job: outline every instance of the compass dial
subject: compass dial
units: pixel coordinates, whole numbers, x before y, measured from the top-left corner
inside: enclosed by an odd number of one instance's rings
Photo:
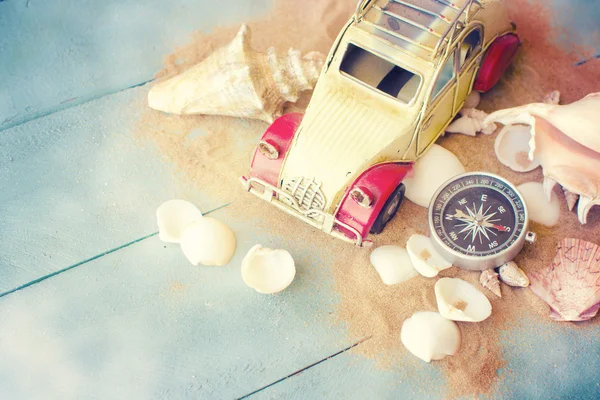
[[[526,208],[517,190],[509,183],[494,175],[482,173],[473,173],[459,176],[444,185],[435,195],[430,206],[430,225],[432,229],[432,238],[448,251],[459,256],[489,258],[503,258],[497,256],[517,246],[521,248],[527,225]]]

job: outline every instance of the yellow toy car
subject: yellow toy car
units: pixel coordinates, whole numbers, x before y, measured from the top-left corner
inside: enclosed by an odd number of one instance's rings
[[[245,189],[321,230],[357,245],[363,245],[368,233],[379,233],[395,214],[404,196],[403,178],[411,171],[413,163],[432,145],[458,112],[472,90],[487,91],[496,84],[514,57],[520,42],[501,2],[494,0],[363,0],[334,43],[305,114],[287,114],[276,120],[266,131],[256,149],[249,176],[241,178]]]

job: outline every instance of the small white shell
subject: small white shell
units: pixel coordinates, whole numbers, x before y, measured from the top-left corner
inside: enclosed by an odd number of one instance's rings
[[[405,178],[403,182],[406,188],[406,198],[416,204],[424,207],[428,207],[435,192],[441,185],[449,179],[455,176],[465,172],[464,167],[453,153],[434,143],[431,148],[415,163],[412,176]]]
[[[479,105],[481,97],[480,93],[477,91],[473,90],[467,97],[464,104],[463,103],[463,108],[469,109],[471,108],[475,108]]]
[[[461,116],[461,117],[452,122],[445,130],[446,133],[460,133],[468,136],[472,136],[472,137],[476,136],[477,132],[476,128],[471,118],[465,116]]]
[[[520,269],[516,263],[512,261],[506,263],[499,267],[498,271],[500,279],[506,284],[510,286],[517,287],[525,287],[529,286],[530,282],[528,277],[522,269]]]
[[[557,89],[545,95],[542,100],[543,103],[550,104],[558,105],[560,101],[560,93]]]
[[[157,208],[156,212],[157,222],[159,230],[159,237],[162,241],[172,243],[179,243],[181,239],[182,231],[189,225],[202,219],[203,217],[201,211],[194,205],[187,201],[178,199],[174,199],[166,202]]]
[[[392,245],[386,245],[377,248],[372,251],[370,255],[370,262],[379,274],[384,284],[389,285],[393,285],[401,283],[418,275],[418,273],[413,266],[407,250],[401,247]]]
[[[197,264],[222,266],[228,263],[235,252],[236,244],[236,239],[234,233],[226,224],[212,217],[203,217],[201,220],[194,223],[185,228],[181,237],[181,247],[184,254],[193,265],[199,265]]]
[[[451,267],[453,265],[438,254],[434,248],[429,237],[417,234],[414,234],[408,239],[406,248],[413,266],[415,270],[425,277],[434,277],[441,271]]]
[[[434,288],[439,312],[445,318],[456,321],[477,322],[483,321],[491,315],[492,306],[486,296],[471,284],[459,278],[441,278],[436,283]]]
[[[404,346],[414,355],[426,362],[442,359],[448,355],[455,355],[459,348],[461,340],[460,331],[457,325],[453,322],[446,319],[436,312],[416,312],[411,317],[404,321],[401,330],[401,340]]]
[[[506,125],[501,129],[496,138],[494,147],[498,160],[504,165],[517,172],[528,172],[538,167],[540,163],[536,160],[530,160],[529,155],[530,150],[529,143],[531,138],[530,127],[523,125]]]
[[[520,185],[517,188],[522,195],[527,206],[529,219],[547,226],[553,226],[558,223],[560,216],[560,203],[557,196],[554,192],[550,191],[550,202],[547,198],[542,184],[537,182],[528,182]]]
[[[263,294],[271,294],[279,292],[288,287],[292,282],[295,276],[296,271],[294,261],[290,253],[282,249],[276,249],[264,248],[258,244],[250,249],[242,261],[241,270],[242,277],[246,285]]]
[[[498,297],[502,297],[501,292],[500,283],[498,278],[499,274],[492,269],[482,271],[480,278],[480,284],[484,287],[488,289]]]
[[[449,125],[445,130],[445,132],[454,133],[461,133],[470,136],[474,136],[479,132],[488,135],[496,131],[497,127],[496,123],[484,124],[484,121],[488,114],[481,110],[473,108],[463,108],[460,112],[460,117]]]

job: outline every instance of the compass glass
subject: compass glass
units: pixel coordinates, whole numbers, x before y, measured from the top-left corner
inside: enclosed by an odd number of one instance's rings
[[[444,187],[440,191],[432,204],[433,209],[431,213],[433,231],[448,248],[461,254],[473,256],[485,256],[497,254],[507,249],[522,235],[525,222],[525,209],[522,201],[513,186],[496,176],[483,174],[462,175]]]

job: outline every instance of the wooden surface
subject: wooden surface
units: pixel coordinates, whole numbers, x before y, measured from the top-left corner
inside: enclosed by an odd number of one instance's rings
[[[162,56],[186,41],[192,31],[237,21],[269,11],[268,0],[229,0],[219,3],[204,1],[73,1],[7,0],[0,2],[0,272],[0,399],[178,399],[255,397],[260,398],[428,398],[444,396],[443,375],[435,366],[426,367],[414,357],[406,356],[407,370],[382,371],[372,361],[346,351],[362,339],[347,340],[342,327],[329,325],[335,301],[331,279],[321,265],[328,263],[326,251],[297,247],[300,273],[291,287],[279,296],[261,296],[243,284],[239,271],[240,259],[255,242],[276,247],[278,239],[227,213],[227,206],[215,212],[235,230],[239,242],[234,259],[226,268],[191,267],[176,245],[165,245],[157,239],[154,212],[159,203],[174,197],[192,198],[205,212],[225,205],[211,198],[209,187],[203,192],[173,180],[171,169],[152,148],[145,148],[131,136],[140,107],[136,102],[148,88],[144,85],[160,67]],[[504,354],[513,372],[501,383],[500,396],[508,398],[600,398],[600,331],[594,341],[558,324],[551,337],[538,338],[538,327],[526,325],[505,334],[530,344],[524,349],[507,347]],[[555,24],[565,27],[567,45],[570,32],[582,33],[596,29],[600,8],[595,0],[580,1],[556,0],[547,3],[557,10]],[[585,39],[600,52],[599,36],[584,35]]]

